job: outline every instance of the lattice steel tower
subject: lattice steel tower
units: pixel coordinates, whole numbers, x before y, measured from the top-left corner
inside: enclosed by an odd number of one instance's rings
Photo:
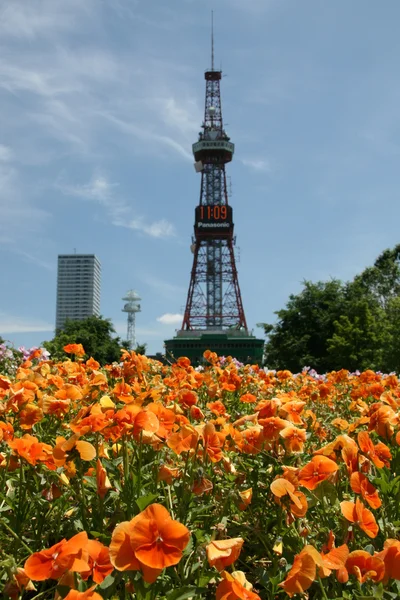
[[[224,130],[221,104],[220,87],[222,72],[214,69],[214,55],[212,42],[212,60],[211,69],[205,72],[206,87],[204,120],[198,141],[193,146],[196,170],[201,172],[200,202],[195,211],[194,237],[193,242],[194,259],[189,289],[182,327],[183,330],[200,329],[225,329],[231,327],[247,329],[235,263],[232,210],[228,200],[225,165],[233,159],[234,145]]]
[[[221,103],[220,86],[222,71],[214,69],[214,39],[212,30],[212,45],[211,68],[205,72],[206,87],[204,120],[198,141],[192,145],[196,171],[201,173],[200,201],[195,210],[194,234],[192,242],[193,263],[182,327],[174,338],[165,342],[167,355],[176,357],[184,355],[198,362],[202,360],[202,354],[205,349],[215,350],[219,354],[230,354],[243,360],[255,362],[261,360],[264,341],[256,338],[248,332],[238,280],[234,251],[234,226],[231,207],[228,198],[225,165],[231,161],[234,153],[234,146],[224,129]]]

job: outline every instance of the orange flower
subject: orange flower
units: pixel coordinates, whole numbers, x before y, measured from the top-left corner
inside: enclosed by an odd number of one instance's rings
[[[385,572],[383,582],[385,584],[391,579],[400,579],[400,541],[393,539],[387,539],[384,543],[384,550],[374,555],[383,560],[385,565]]]
[[[106,469],[102,465],[100,459],[98,459],[96,465],[96,475],[97,491],[100,497],[104,498],[107,493],[112,487],[112,486],[107,475]]]
[[[165,481],[168,485],[172,485],[173,479],[178,478],[180,475],[180,469],[175,467],[170,467],[166,465],[162,465],[159,470],[158,473],[157,477],[157,481]]]
[[[279,584],[291,598],[296,593],[302,593],[310,587],[316,577],[316,564],[314,554],[317,550],[307,545],[299,554],[295,556],[293,564],[284,582]]]
[[[384,443],[379,442],[375,447],[370,437],[368,432],[363,431],[358,433],[358,443],[360,448],[375,465],[378,468],[382,468],[385,466],[390,467],[390,461],[392,456],[388,447]]]
[[[257,400],[256,396],[250,393],[246,393],[240,397],[240,401],[244,403],[255,403]]]
[[[80,574],[85,581],[91,575],[93,581],[99,584],[114,570],[114,568],[110,561],[109,549],[98,541],[96,540],[88,540],[87,548],[89,556],[88,561],[90,569],[87,571]]]
[[[175,413],[171,410],[166,408],[159,402],[153,402],[147,406],[147,410],[155,414],[158,420],[158,425],[157,435],[164,440],[173,429],[175,423],[176,417]]]
[[[66,571],[83,572],[89,570],[88,558],[89,558],[87,547],[88,541],[86,532],[81,532],[67,541],[65,539],[48,549],[32,554],[25,563],[24,567],[26,575],[31,579],[35,581],[43,581],[49,579],[59,579]]]
[[[176,564],[180,561],[183,551],[189,542],[190,532],[184,525],[172,519],[166,509],[161,504],[152,504],[141,513],[128,522],[122,522],[114,529],[110,545],[110,559],[115,568],[120,571],[142,569],[144,580],[150,583],[154,582],[163,569]]]
[[[64,352],[78,356],[83,356],[85,355],[85,351],[82,345],[83,344],[73,344],[73,343],[67,345],[63,347]]]
[[[215,427],[212,423],[206,423],[203,428],[203,440],[204,448],[212,462],[219,462],[223,456],[221,447],[222,447],[225,437],[224,433],[216,432]]]
[[[398,420],[394,411],[390,406],[386,405],[382,405],[372,413],[369,424],[369,430],[375,430],[378,434],[380,436],[384,438],[389,438],[393,436],[394,430],[393,425],[397,423]]]
[[[26,574],[24,568],[17,568],[13,574],[12,579],[8,581],[3,590],[4,595],[11,598],[11,600],[18,600],[22,592],[26,591],[27,592],[36,591],[36,588],[33,583]]]
[[[379,528],[371,511],[365,508],[364,504],[357,498],[355,503],[348,501],[342,501],[340,505],[342,513],[347,520],[358,525],[370,538],[374,538],[378,535]]]
[[[224,540],[215,540],[210,542],[206,547],[207,559],[211,567],[215,566],[218,571],[222,571],[225,567],[230,565],[236,561],[241,551],[244,541],[241,537],[237,538],[233,538]]]
[[[248,582],[243,572],[237,571],[230,573],[223,571],[221,574],[223,581],[218,586],[216,592],[216,600],[260,600],[260,597],[252,591],[252,584]]]
[[[179,432],[170,434],[167,439],[166,442],[169,448],[171,448],[175,453],[179,455],[183,452],[185,452],[195,448],[197,444],[198,438],[198,434],[194,428],[190,425],[184,425]]]
[[[291,425],[289,421],[282,419],[279,417],[268,417],[266,418],[259,418],[258,420],[259,424],[263,426],[263,436],[266,441],[271,441],[278,440],[280,432],[287,427]]]
[[[307,402],[301,401],[290,401],[292,402],[287,402],[281,406],[279,413],[283,417],[296,424],[304,424],[300,416],[306,403]]]
[[[122,379],[122,381],[117,383],[114,387],[112,391],[113,395],[126,404],[128,404],[134,401],[134,399],[131,393],[132,387],[125,383]]]
[[[64,600],[103,600],[103,597],[101,595],[94,591],[96,586],[93,586],[84,592],[80,592],[76,590],[71,590],[64,598]]]
[[[52,449],[50,445],[37,441],[39,439],[29,434],[25,434],[22,438],[16,438],[8,441],[8,445],[14,450],[14,452],[26,460],[30,465],[36,465],[38,461],[41,462],[46,462],[51,457]]]
[[[338,470],[338,465],[332,460],[324,456],[317,455],[313,457],[311,461],[306,466],[302,468],[299,474],[299,484],[310,490],[314,490],[321,482],[325,480]]]
[[[190,415],[192,419],[199,421],[203,420],[205,417],[204,418],[204,414],[202,411],[198,406],[194,405],[190,407]]]
[[[213,483],[209,480],[203,477],[200,479],[195,481],[192,488],[192,491],[194,494],[199,496],[205,493],[209,493],[212,491],[213,487]]]
[[[302,429],[299,429],[293,426],[289,426],[280,431],[280,435],[284,440],[285,447],[288,452],[293,453],[299,453],[303,452],[304,447],[304,443],[306,440],[306,431]]]
[[[384,578],[385,572],[385,564],[382,559],[377,556],[371,556],[367,551],[357,550],[350,553],[347,559],[345,566],[349,574],[354,574],[360,583],[364,583],[366,580],[371,579],[376,582],[380,581]]]
[[[13,427],[10,423],[6,423],[2,421],[0,421],[0,441],[8,441],[12,439],[14,435],[14,431]]]
[[[220,401],[218,400],[216,401],[207,403],[207,408],[214,414],[218,416],[222,416],[226,414],[226,408],[224,404]]]
[[[67,460],[69,452],[76,448],[82,460],[87,461],[91,461],[96,455],[96,450],[92,444],[88,442],[79,440],[79,436],[75,434],[67,440],[61,436],[56,438],[56,445],[53,450],[54,463],[58,466],[63,466]]]
[[[377,489],[369,481],[366,476],[357,471],[351,474],[350,480],[350,484],[353,491],[358,494],[361,494],[364,500],[368,503],[370,507],[376,509],[381,506],[381,501]]]
[[[241,501],[239,504],[239,508],[240,510],[244,510],[250,505],[252,498],[253,492],[252,488],[247,489],[241,492],[239,490],[239,494]]]
[[[181,406],[185,408],[189,408],[194,405],[197,404],[198,398],[198,397],[197,393],[192,390],[189,390],[185,389],[181,391],[178,399]]]
[[[290,512],[299,517],[306,514],[308,506],[306,496],[301,492],[296,490],[294,485],[288,480],[284,478],[277,478],[271,483],[270,488],[275,497],[279,500],[275,502],[280,503],[280,499],[288,495],[291,501],[290,506]]]
[[[64,415],[68,413],[70,407],[71,401],[70,399],[63,400],[61,399],[55,398],[51,396],[46,394],[43,398],[41,404],[44,414],[53,414],[60,418]]]
[[[337,548],[333,547],[326,554],[321,551],[322,566],[320,566],[319,573],[320,577],[326,577],[330,575],[332,570],[339,571],[345,568],[345,564],[348,556],[349,556],[349,550],[347,545],[343,544]]]

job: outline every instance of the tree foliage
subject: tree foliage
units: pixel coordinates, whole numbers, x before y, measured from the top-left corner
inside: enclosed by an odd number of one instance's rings
[[[63,360],[67,356],[63,349],[67,344],[74,343],[80,343],[84,347],[87,357],[92,357],[102,365],[111,363],[120,360],[122,347],[128,348],[126,342],[122,342],[119,337],[115,336],[115,330],[110,320],[102,317],[92,316],[85,319],[77,321],[67,320],[62,330],[57,330],[55,336],[52,340],[43,343],[44,347],[50,352],[52,358],[58,360]]]
[[[400,370],[400,244],[394,248],[386,250],[378,257],[373,266],[367,268],[350,282],[345,283],[335,280],[313,283],[305,280],[301,293],[295,295],[291,295],[285,308],[276,312],[278,319],[275,324],[264,324],[265,333],[268,337],[266,345],[266,363],[269,368],[287,368],[297,373],[305,366],[311,366],[320,372],[345,368],[351,370],[370,368],[387,372]]]

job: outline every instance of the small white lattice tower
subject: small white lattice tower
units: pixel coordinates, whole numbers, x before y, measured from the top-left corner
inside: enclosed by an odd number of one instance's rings
[[[129,290],[125,297],[121,299],[126,302],[122,311],[127,313],[127,339],[130,343],[131,350],[136,348],[136,334],[135,327],[136,313],[141,312],[141,307],[139,303],[141,299],[137,293],[137,292],[133,290]]]

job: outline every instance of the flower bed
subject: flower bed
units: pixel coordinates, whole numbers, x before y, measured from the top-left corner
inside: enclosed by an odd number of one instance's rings
[[[400,473],[399,382],[394,374],[334,372],[322,377],[306,369],[296,376],[287,371],[271,372],[206,353],[207,367],[194,369],[184,357],[170,367],[124,350],[121,363],[101,368],[94,359],[83,360],[84,349],[76,344],[66,347],[73,359],[60,363],[41,361],[38,353],[31,355],[13,376],[0,375],[0,581],[4,597],[90,599],[123,598],[183,600],[188,599],[248,600],[284,598],[398,598],[400,591]]]

